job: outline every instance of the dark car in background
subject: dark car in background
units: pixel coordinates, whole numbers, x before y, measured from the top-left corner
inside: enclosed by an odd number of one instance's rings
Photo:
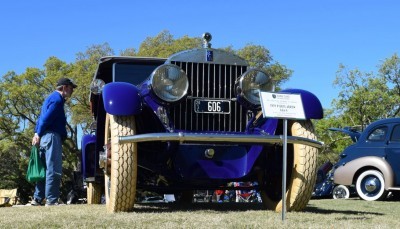
[[[354,187],[350,186],[340,185],[333,183],[333,169],[334,165],[329,161],[328,161],[319,167],[317,174],[317,178],[316,182],[312,196],[314,198],[324,198],[343,199],[347,199],[351,196],[356,195]]]
[[[386,199],[388,192],[392,192],[396,194],[400,189],[400,118],[391,118],[377,121],[370,124],[362,133],[356,134],[356,142],[345,149],[340,155],[340,159],[334,167],[334,183],[349,186],[355,186],[357,193],[362,199],[370,201]],[[348,133],[354,134],[354,130]]]
[[[151,57],[105,57],[101,58],[91,86],[90,101],[92,114],[94,119],[92,134],[82,136],[82,173],[87,184],[88,204],[98,204],[104,192],[108,212],[128,211],[134,206],[137,190],[143,190],[164,194],[175,194],[177,202],[192,202],[195,190],[216,190],[243,189],[243,187],[227,187],[230,182],[250,182],[257,181],[258,186],[253,188],[260,191],[265,209],[282,210],[282,182],[283,120],[263,117],[260,104],[260,91],[272,92],[274,87],[271,77],[262,70],[251,68],[245,60],[229,52],[223,50],[211,48],[211,35],[205,32],[203,47],[174,54],[167,59]],[[318,149],[322,144],[316,140],[311,119],[321,119],[323,115],[321,103],[316,96],[306,90],[296,89],[289,89],[278,92],[300,94],[306,119],[289,121],[288,129],[287,186],[287,211],[302,210],[310,199],[315,181]]]

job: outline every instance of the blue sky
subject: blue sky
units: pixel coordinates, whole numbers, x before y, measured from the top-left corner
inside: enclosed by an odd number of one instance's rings
[[[213,35],[212,43],[214,48],[232,45],[236,50],[250,43],[264,46],[270,50],[274,59],[294,71],[292,78],[282,87],[307,89],[317,95],[325,108],[329,108],[333,99],[337,97],[339,90],[332,85],[340,62],[350,69],[357,68],[365,72],[377,71],[377,66],[385,59],[400,51],[400,2],[395,0],[345,0],[327,1],[315,0],[293,1],[283,0],[279,1],[261,0],[238,1],[214,0],[191,1],[187,0],[164,1],[160,0],[148,1],[120,0],[109,1],[97,0],[70,0],[66,1],[32,0],[26,1],[3,1],[0,8],[0,51],[0,76],[14,70],[18,74],[23,73],[27,67],[42,67],[49,56],[55,56],[69,63],[75,61],[76,53],[85,51],[89,46],[108,42],[117,54],[127,48],[137,48],[146,37],[155,36],[163,30],[168,30],[176,38],[186,35],[193,37],[198,36],[207,31]]]

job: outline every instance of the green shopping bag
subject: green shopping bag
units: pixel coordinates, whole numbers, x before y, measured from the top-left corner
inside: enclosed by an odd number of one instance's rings
[[[35,182],[40,181],[45,179],[46,172],[45,170],[45,166],[40,158],[40,156],[38,150],[36,146],[32,146],[31,151],[30,158],[27,171],[26,178],[28,181],[29,182]]]

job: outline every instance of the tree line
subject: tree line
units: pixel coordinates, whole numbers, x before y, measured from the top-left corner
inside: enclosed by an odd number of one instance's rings
[[[376,72],[365,72],[357,68],[351,70],[343,64],[339,64],[333,86],[338,87],[340,91],[336,98],[332,102],[332,108],[324,110],[324,119],[315,122],[316,130],[319,139],[325,143],[325,147],[320,154],[319,159],[320,163],[329,160],[333,162],[337,161],[339,153],[346,147],[352,143],[349,137],[336,132],[329,131],[328,128],[333,127],[350,127],[360,131],[364,130],[366,126],[376,120],[395,117],[399,117],[400,107],[400,60],[396,52],[393,55],[381,61],[376,68]]]
[[[72,78],[78,86],[74,92],[72,98],[67,101],[66,111],[68,118],[68,137],[63,146],[63,175],[61,192],[64,198],[73,187],[73,171],[79,170],[80,141],[79,136],[90,132],[89,127],[93,120],[90,111],[90,106],[88,98],[90,82],[97,67],[99,59],[104,56],[112,56],[116,54],[107,42],[99,45],[92,45],[82,52],[77,53],[74,63],[67,63],[54,56],[47,59],[42,68],[27,68],[21,75],[9,70],[0,80],[0,160],[2,164],[0,168],[0,189],[6,189],[17,188],[23,201],[28,201],[33,192],[34,186],[25,180],[26,171],[34,129],[44,98],[54,90],[57,80],[62,77]],[[332,108],[325,111],[325,119],[314,121],[317,135],[321,141],[325,142],[325,147],[320,154],[319,161],[320,165],[327,160],[335,161],[339,152],[351,142],[345,137],[327,131],[328,127],[363,126],[377,119],[397,116],[400,110],[398,103],[400,94],[400,62],[398,56],[395,54],[382,62],[378,69],[378,73],[365,73],[357,69],[349,70],[344,65],[340,65],[333,84],[342,90],[332,104]],[[153,37],[147,37],[140,45],[138,49],[130,48],[120,51],[119,55],[130,56],[138,56],[167,57],[172,54],[183,50],[201,47],[202,38],[184,36],[180,38],[175,38],[166,30]],[[231,46],[221,48],[238,55],[247,60],[251,66],[261,68],[271,75],[278,89],[289,79],[293,71],[274,59],[266,47],[249,43],[242,48],[236,50]]]

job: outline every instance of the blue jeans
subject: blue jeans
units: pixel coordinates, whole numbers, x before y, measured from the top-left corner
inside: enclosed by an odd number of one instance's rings
[[[60,135],[56,133],[52,132],[47,132],[40,138],[40,156],[43,161],[45,161],[46,169],[46,178],[44,181],[40,181],[36,183],[34,197],[37,201],[41,202],[45,197],[48,204],[49,203],[55,203],[58,201],[60,193],[60,188],[62,173],[62,141]]]

